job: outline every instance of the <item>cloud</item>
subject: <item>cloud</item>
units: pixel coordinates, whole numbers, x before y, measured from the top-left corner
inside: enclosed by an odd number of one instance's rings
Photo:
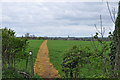
[[[1,0],[1,2],[105,2],[109,0],[35,0],[34,1],[32,0]],[[120,0],[110,0],[108,1],[111,2],[118,2]]]
[[[99,25],[100,21],[99,20],[99,15],[102,14],[103,24],[106,28],[114,26],[113,25],[109,15],[107,8],[106,3],[102,2],[64,2],[39,2],[41,3],[33,2],[26,3],[24,2],[3,2],[2,5],[2,21],[3,27],[6,27],[14,29],[17,33],[19,37],[27,32],[34,34],[38,36],[66,36],[70,34],[72,36],[89,36],[95,32],[94,27],[93,25],[95,24]],[[110,3],[111,7],[115,7],[117,10],[117,3]],[[117,14],[117,11],[116,12]]]

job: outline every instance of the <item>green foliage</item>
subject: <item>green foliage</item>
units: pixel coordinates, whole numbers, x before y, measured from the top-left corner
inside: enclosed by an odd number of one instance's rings
[[[0,53],[2,53],[2,29],[0,29]],[[0,54],[0,66],[2,66],[2,54]],[[2,67],[0,67],[0,80],[2,77]]]
[[[2,59],[3,67],[2,65],[3,69],[4,70],[11,67],[15,68],[15,63],[16,65],[17,60],[24,59],[25,59],[26,54],[25,50],[28,44],[27,39],[23,38],[18,38],[15,36],[15,32],[14,31],[10,29],[5,28],[3,29],[2,30]],[[9,70],[8,71],[9,76],[8,77],[10,76],[11,78],[13,76],[14,78],[17,74],[18,73],[12,74],[10,74],[12,70],[11,69]],[[7,71],[2,71],[6,73],[3,74],[3,76],[7,76]]]
[[[65,72],[66,76],[64,76],[68,78],[70,75],[70,78],[77,78],[79,73],[79,69],[81,65],[87,63],[87,61],[86,56],[87,58],[89,54],[86,54],[85,51],[79,49],[79,47],[75,46],[74,46],[69,50],[67,51],[63,58],[62,66],[62,70]]]
[[[113,33],[111,47],[111,51],[110,55],[111,63],[112,68],[111,69],[112,72],[111,77],[115,78],[119,78],[118,77],[120,78],[120,73],[119,74],[120,70],[120,3],[119,1],[118,14],[118,15],[115,22],[115,29]]]
[[[110,62],[110,57],[109,56],[110,48],[109,44],[105,41],[103,41],[103,37],[100,38],[98,37],[99,33],[95,33],[97,34],[93,37],[98,41],[99,45],[101,45],[101,46],[100,50],[99,48],[96,48],[93,46],[95,48],[96,54],[95,56],[99,58],[100,61],[101,59],[101,63],[100,64],[105,66],[103,67],[102,65],[102,69],[104,73],[102,73],[106,75],[104,76],[110,77],[110,67],[111,69]],[[93,41],[93,43],[94,43],[94,42]],[[93,54],[93,56],[94,56],[94,55]]]
[[[8,68],[10,69],[4,69],[2,72],[3,77],[2,75],[3,80],[5,78],[24,78],[24,76],[20,74],[19,74],[17,70],[13,68]]]
[[[18,77],[19,79],[19,74],[16,73],[17,72],[12,72],[12,70],[10,69],[8,69],[4,67],[9,67],[11,66],[15,68],[15,69],[24,70],[25,72],[26,66],[26,56],[28,56],[29,56],[29,50],[30,51],[34,52],[33,53],[33,61],[35,64],[36,57],[40,46],[43,41],[41,40],[29,40],[29,41],[25,38],[18,38],[15,36],[15,32],[14,31],[10,29],[5,28],[3,29],[2,30],[3,33],[2,34],[3,42],[2,47],[3,45],[3,50],[2,54],[3,54],[2,56],[4,61],[3,62],[4,66],[3,64],[4,69],[3,71],[5,73],[1,76],[12,77],[16,77],[16,78]],[[29,74],[31,72],[30,65],[30,61],[29,57],[28,58],[28,70]],[[8,71],[4,71],[6,69],[9,71],[7,72]],[[11,73],[15,73],[15,74],[11,74]],[[35,75],[34,77],[36,77]]]
[[[39,48],[43,41],[44,40],[28,40],[27,42],[29,43],[26,49],[26,54],[29,55],[29,51],[32,51],[33,53],[33,63],[35,64],[36,59]],[[26,60],[24,59],[20,59],[20,62],[19,60],[17,61],[16,62],[16,68],[21,70],[25,70],[26,66]],[[31,73],[30,64],[30,57],[28,57],[28,72]],[[38,76],[33,76],[36,77]]]

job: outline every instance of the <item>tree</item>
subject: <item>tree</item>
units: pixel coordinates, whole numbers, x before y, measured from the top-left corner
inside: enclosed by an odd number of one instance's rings
[[[26,33],[25,36],[27,38],[31,37],[30,36],[30,33]]]
[[[0,29],[0,53],[1,53],[2,53],[2,29]],[[2,59],[0,54],[0,61]]]
[[[25,49],[28,43],[27,44],[27,39],[23,38],[18,38],[15,36],[15,32],[14,31],[10,29],[5,28],[3,29],[2,30],[2,53],[3,65],[4,69],[6,67],[10,68],[8,67],[15,67],[15,62],[16,60],[24,57],[25,55]]]
[[[112,63],[112,77],[116,78],[120,77],[120,3],[119,1],[118,14],[115,24],[115,29],[113,33],[113,36],[111,46],[111,54],[110,55]]]
[[[110,49],[108,42],[107,43],[104,39],[105,30],[105,26],[104,28],[102,22],[102,17],[100,14],[100,31],[97,27],[96,24],[94,25],[97,31],[96,34],[93,39],[95,39],[98,41],[98,42],[97,46],[94,41],[95,40],[92,40],[93,47],[96,52],[97,52],[96,55],[97,53],[97,57],[99,57],[102,61],[101,60],[102,64],[104,64],[104,65],[103,69],[102,69],[105,75],[105,76],[110,77],[110,60],[108,56],[110,55],[106,54],[109,52],[109,47]],[[96,47],[99,45],[102,47],[100,49]],[[107,38],[109,39],[109,35]],[[110,34],[110,33],[109,32],[109,34]],[[99,36],[100,36],[100,37],[99,38]]]

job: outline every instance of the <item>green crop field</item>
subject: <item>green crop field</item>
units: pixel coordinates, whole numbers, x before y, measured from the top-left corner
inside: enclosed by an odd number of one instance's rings
[[[28,53],[28,55],[30,50],[33,52],[33,62],[35,63],[36,58],[39,48],[42,42],[43,42],[43,40],[29,40],[29,44],[27,48],[27,50],[26,50]],[[17,62],[16,66],[18,69],[25,70],[26,60],[21,60],[20,62]],[[32,73],[30,72],[30,63],[28,64],[28,71],[29,73]],[[30,60],[30,58],[27,59]],[[30,62],[30,61],[29,62]]]
[[[90,47],[91,51],[95,50],[94,49],[92,41],[75,41],[59,40],[48,40],[47,46],[48,44],[49,53],[50,61],[59,72],[60,75],[63,76],[64,76],[64,72],[63,74],[61,66],[62,62],[63,56],[66,51],[72,47],[76,45],[77,46],[83,49],[87,47]],[[94,75],[98,74],[96,75],[101,76],[102,72],[102,70],[98,67],[100,66],[91,66],[90,64],[86,64],[85,66],[80,69],[81,77],[86,77],[88,78],[92,76],[93,78],[94,76],[92,75]],[[29,52],[31,49],[33,52],[33,58],[35,64],[36,57],[38,52],[38,50],[40,46],[43,41],[44,40],[29,40],[29,45],[26,51]],[[26,60],[22,60],[16,64],[16,67],[19,69],[25,70],[25,66]],[[97,41],[95,41],[95,45],[99,48],[101,48],[101,47]],[[30,66],[28,66],[28,72],[31,73],[30,70]],[[31,63],[27,64],[30,65],[30,64]],[[97,63],[96,60],[95,62]]]
[[[65,74],[62,72],[61,63],[62,65],[63,54],[64,54],[66,50],[70,49],[72,46],[76,45],[80,47],[81,48],[90,47],[90,48],[92,52],[94,48],[93,45],[92,41],[72,41],[58,40],[49,40],[48,42],[49,54],[50,60],[53,64],[57,70],[58,70],[60,75],[62,76]],[[100,64],[98,67],[97,63],[100,61],[96,59],[95,63],[93,64],[97,64],[93,66],[89,64],[85,64],[84,67],[83,66],[80,70],[81,75],[79,76],[84,77],[94,77],[94,75],[97,76],[102,76],[101,73],[102,75],[102,70],[100,68]],[[100,49],[101,48],[98,42],[96,40],[95,45],[98,46],[96,47]]]

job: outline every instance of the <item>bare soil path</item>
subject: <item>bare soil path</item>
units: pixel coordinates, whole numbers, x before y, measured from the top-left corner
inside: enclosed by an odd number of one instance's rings
[[[54,67],[52,63],[50,63],[50,60],[48,55],[49,51],[48,52],[47,42],[49,41],[45,40],[40,47],[37,55],[36,61],[34,66],[34,70],[35,74],[37,74],[41,76],[43,78],[59,78],[60,76],[58,73],[58,72]]]

